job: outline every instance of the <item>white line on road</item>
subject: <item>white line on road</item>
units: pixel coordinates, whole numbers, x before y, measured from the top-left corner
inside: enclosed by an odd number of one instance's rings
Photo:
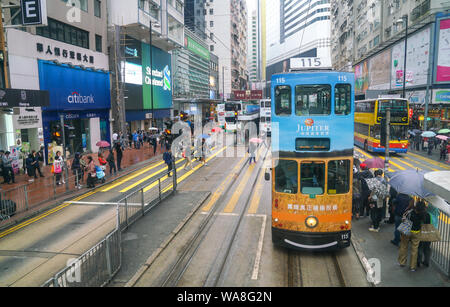
[[[263,221],[261,229],[257,252],[254,265],[252,277],[252,280],[257,280],[258,278],[259,270],[261,259],[265,231],[267,218],[267,215],[250,215],[250,214],[246,216],[253,216],[262,217]]]

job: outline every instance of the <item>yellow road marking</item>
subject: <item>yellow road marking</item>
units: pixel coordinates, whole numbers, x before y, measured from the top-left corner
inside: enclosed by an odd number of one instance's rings
[[[401,170],[405,170],[407,169],[399,165],[392,161],[392,159],[390,159],[389,163],[395,166],[399,169]]]
[[[142,183],[165,171],[166,171],[166,168],[164,166],[162,169],[151,174],[136,182],[132,184],[121,190],[120,189],[120,193],[124,193],[128,191]],[[177,160],[176,163],[177,164],[178,164],[183,161],[184,161],[184,158]]]
[[[413,162],[414,163],[416,163],[424,167],[426,168],[424,169],[430,169],[434,171],[439,171],[439,170],[432,167],[426,165],[418,161],[412,159],[408,157],[403,157],[406,159]]]
[[[391,157],[391,159],[395,159],[396,161],[400,161],[399,162],[404,164],[412,168],[413,169],[417,169],[421,170],[421,169],[409,163],[398,158]]]
[[[1,238],[18,230],[22,228],[38,221],[44,218],[65,208],[71,204],[73,202],[81,200],[97,192],[95,191],[91,191],[72,200],[64,203],[38,216],[26,221],[8,229],[0,234],[0,238]]]
[[[243,162],[245,161],[246,157],[243,157],[219,187],[211,196],[210,200],[207,205],[204,206],[202,210],[203,212],[207,212],[211,210],[211,209],[223,193],[231,180],[232,180],[238,170],[242,165]]]
[[[258,208],[260,203],[261,198],[264,185],[263,183],[264,173],[262,170],[261,173],[258,179],[257,186],[255,190],[254,194],[251,200],[250,207],[248,211],[249,214],[256,214]]]
[[[235,192],[223,211],[225,213],[231,213],[235,210],[234,209],[237,204],[240,197],[244,190],[247,186],[247,182],[248,182],[255,167],[255,164],[251,164],[248,168],[242,180],[239,184]]]
[[[450,167],[446,165],[427,158],[420,155],[418,155],[409,151],[408,154],[410,154],[412,156],[417,158],[434,165],[445,169],[449,169],[450,171]]]
[[[187,172],[183,175],[181,177],[177,178],[177,184],[181,183],[183,181],[199,169],[204,165],[201,163],[191,170]],[[215,157],[220,153],[224,151],[227,147],[227,145],[212,155],[207,159],[206,158],[205,163],[209,162],[211,160]],[[170,185],[163,190],[162,193],[164,193],[172,189],[173,185],[174,184]]]
[[[126,182],[137,177],[142,174],[146,173],[146,172],[155,168],[159,166],[165,162],[163,160],[155,165],[152,165],[136,173],[131,175],[132,176],[127,176],[123,179],[119,180],[118,181],[108,185],[101,190],[101,192],[107,192],[120,185],[121,185]]]

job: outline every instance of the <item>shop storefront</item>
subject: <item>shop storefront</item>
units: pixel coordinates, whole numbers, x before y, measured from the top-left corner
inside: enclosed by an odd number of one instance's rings
[[[128,133],[132,133],[137,130],[147,130],[152,127],[163,128],[163,123],[166,119],[171,117],[173,104],[172,97],[171,55],[163,50],[142,42],[127,36],[126,40],[127,42],[124,51],[127,57],[126,62],[122,64],[123,78],[125,82],[126,97],[125,98],[126,120],[128,128]],[[150,51],[152,54],[152,59],[150,59]]]
[[[109,73],[62,64],[58,65],[52,62],[39,60],[39,77],[41,89],[48,89],[50,93],[50,106],[43,108],[42,118],[44,129],[44,142],[50,158],[56,147],[51,133],[63,119],[65,130],[66,151],[70,156],[77,152],[97,152],[99,148],[95,144],[102,140],[110,141],[110,88]]]
[[[18,89],[1,90],[0,101],[0,149],[11,152],[11,156],[14,158],[13,168],[17,173],[23,165],[23,158],[33,151],[39,151],[44,144],[42,124],[42,117],[41,106],[49,106],[49,93],[45,91]]]

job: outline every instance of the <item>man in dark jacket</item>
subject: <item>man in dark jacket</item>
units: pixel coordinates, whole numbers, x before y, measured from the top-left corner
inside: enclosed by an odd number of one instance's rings
[[[173,157],[169,146],[168,148],[167,146],[166,150],[163,155],[163,159],[167,165],[168,167],[168,177],[171,177],[171,173],[173,166],[172,168],[173,161]]]
[[[397,229],[402,222],[402,218],[404,214],[407,210],[413,200],[409,195],[403,194],[398,194],[394,201],[393,200],[394,210],[394,223],[395,221],[394,239],[390,242],[398,247],[400,243],[401,236],[400,232]]]
[[[371,172],[367,167],[368,166],[364,163],[360,165],[361,171],[358,175],[358,179],[360,180],[361,184],[361,206],[360,217],[364,217],[365,212],[367,217],[368,216],[370,211],[369,204],[369,197],[371,193],[371,192],[369,188],[365,179],[374,178],[373,174]]]

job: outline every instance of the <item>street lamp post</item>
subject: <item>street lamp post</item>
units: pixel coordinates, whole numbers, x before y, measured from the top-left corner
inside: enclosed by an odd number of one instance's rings
[[[408,33],[408,16],[407,14],[403,16],[402,17],[401,19],[397,21],[397,23],[401,23],[405,22],[405,38],[404,55],[403,82],[402,98],[406,98],[406,76],[407,56],[407,51],[408,43],[407,45]]]

